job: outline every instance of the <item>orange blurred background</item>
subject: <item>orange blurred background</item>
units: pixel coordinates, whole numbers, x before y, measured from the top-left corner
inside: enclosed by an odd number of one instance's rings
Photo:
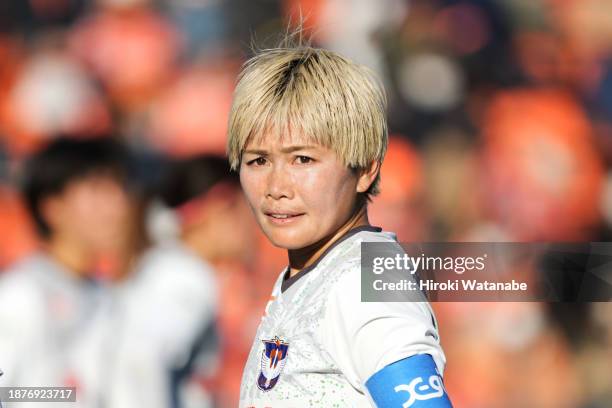
[[[224,0],[5,0],[0,6],[0,269],[7,267],[37,247],[36,236],[18,193],[19,169],[25,159],[58,134],[91,137],[118,133],[141,160],[135,164],[145,186],[158,162],[168,158],[185,158],[204,153],[224,155],[228,113],[236,74],[250,54],[250,40],[270,45],[281,35],[288,19],[302,15],[316,45],[336,50],[378,72],[389,94],[390,147],[382,171],[382,192],[370,207],[371,222],[396,233],[401,241],[608,241],[612,235],[612,3],[608,0],[536,0],[528,1],[460,0],[286,0],[276,1]],[[612,306],[607,303],[582,305],[435,303],[448,362],[445,383],[456,408],[534,407],[612,407]],[[222,364],[212,387],[219,407],[236,407],[242,369],[272,284],[287,260],[285,254],[272,246],[254,229],[231,238],[242,242],[242,256],[218,261],[216,267],[221,289]]]

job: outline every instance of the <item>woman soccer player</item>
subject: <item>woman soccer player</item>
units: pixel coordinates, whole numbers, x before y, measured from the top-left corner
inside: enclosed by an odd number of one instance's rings
[[[232,167],[239,171],[243,190],[260,227],[274,245],[287,249],[289,264],[276,281],[244,370],[241,388],[241,407],[451,407],[442,383],[445,361],[432,311],[427,302],[362,302],[360,296],[361,266],[361,242],[396,242],[396,235],[369,225],[367,210],[368,201],[378,193],[379,171],[387,146],[386,101],[384,92],[368,70],[330,51],[300,45],[264,50],[246,63],[238,79],[229,124],[228,154]]]

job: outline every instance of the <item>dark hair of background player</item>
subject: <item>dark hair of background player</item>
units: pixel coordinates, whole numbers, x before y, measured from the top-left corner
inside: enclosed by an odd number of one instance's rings
[[[163,203],[171,208],[176,208],[201,195],[206,193],[214,186],[221,182],[225,182],[235,186],[236,188],[240,187],[239,177],[236,173],[231,171],[227,159],[211,155],[202,155],[188,159],[174,162],[169,165],[169,169],[161,184],[159,196]]]
[[[40,210],[41,203],[44,199],[61,193],[68,184],[81,178],[95,174],[107,174],[121,182],[128,184],[128,153],[121,143],[111,138],[82,139],[66,138],[57,138],[31,157],[26,163],[23,174],[22,189],[26,204],[35,222],[37,229],[43,238],[49,238],[51,231]]]

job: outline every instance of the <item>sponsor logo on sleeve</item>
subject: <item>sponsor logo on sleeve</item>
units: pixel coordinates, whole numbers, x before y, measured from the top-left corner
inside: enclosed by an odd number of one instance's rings
[[[394,391],[397,393],[402,392],[408,392],[410,398],[402,404],[402,408],[411,408],[416,401],[423,401],[435,398],[441,398],[445,393],[442,381],[439,375],[431,375],[426,383],[422,376],[414,379],[407,384],[401,384],[394,387]]]

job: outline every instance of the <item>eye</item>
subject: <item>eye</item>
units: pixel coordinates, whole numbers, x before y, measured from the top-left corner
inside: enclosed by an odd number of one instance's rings
[[[307,164],[313,162],[314,160],[310,157],[302,155],[298,155],[297,157],[296,155],[296,162],[300,164]]]
[[[246,163],[249,166],[261,166],[265,165],[267,161],[265,157],[261,156],[251,160]]]

